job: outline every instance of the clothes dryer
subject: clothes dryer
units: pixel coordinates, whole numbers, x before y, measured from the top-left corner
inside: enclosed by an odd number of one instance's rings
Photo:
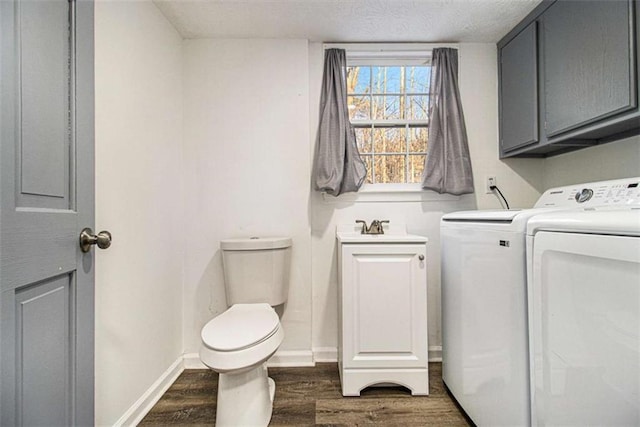
[[[622,197],[605,207],[550,213],[532,218],[527,227],[528,263],[528,302],[531,376],[532,424],[538,426],[583,426],[587,425],[620,426],[640,425],[640,190],[638,181],[623,187]]]

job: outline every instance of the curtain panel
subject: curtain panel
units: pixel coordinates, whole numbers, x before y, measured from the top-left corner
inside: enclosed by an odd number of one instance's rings
[[[357,192],[365,180],[367,171],[365,163],[361,158],[356,144],[355,131],[349,120],[347,101],[346,72],[346,53],[344,49],[329,49],[325,50],[324,67],[320,106],[320,117],[317,135],[312,180],[315,189],[336,196],[346,192]]]
[[[429,110],[429,134],[427,154],[422,179],[422,187],[441,193],[460,195],[474,192],[473,178],[466,129],[458,85],[458,57],[457,50],[452,48],[435,48],[432,53],[432,65],[430,85],[431,91]]]

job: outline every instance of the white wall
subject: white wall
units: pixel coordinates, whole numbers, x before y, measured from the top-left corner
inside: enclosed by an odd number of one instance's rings
[[[311,199],[312,218],[313,324],[313,348],[322,356],[331,358],[337,344],[337,261],[335,237],[335,226],[342,223],[351,223],[357,218],[368,220],[378,218],[407,224],[409,232],[428,236],[428,304],[429,344],[433,356],[437,356],[441,341],[440,308],[440,255],[439,220],[444,213],[459,210],[481,208],[500,208],[500,204],[494,195],[484,194],[484,176],[488,174],[495,175],[499,186],[509,200],[512,207],[531,207],[539,197],[541,188],[543,159],[529,159],[504,162],[498,161],[497,75],[496,46],[491,44],[460,44],[459,48],[460,66],[460,88],[468,134],[476,192],[462,197],[442,196],[429,192],[422,196],[413,195],[405,196],[390,195],[386,199],[376,196],[376,202],[366,197],[341,197],[336,199],[313,192]],[[313,150],[318,114],[319,92],[322,73],[322,45],[317,43],[310,46],[311,122],[311,150]],[[427,200],[407,200],[421,197]]]
[[[96,2],[95,16],[96,66],[96,228],[111,230],[114,242],[109,250],[96,252],[96,425],[113,425],[182,353],[182,336],[183,226],[182,137],[181,38],[150,1],[133,2]]]
[[[640,136],[634,136],[622,140],[556,156],[545,159],[544,187],[548,188],[579,183],[640,176]]]
[[[219,243],[224,238],[284,235],[293,237],[293,254],[289,298],[282,317],[285,339],[278,352],[307,351],[306,358],[310,363],[311,323],[311,250],[308,209],[310,166],[309,142],[308,45],[306,40],[184,40],[184,120],[186,219],[185,234],[189,237],[185,255],[184,332],[186,353],[197,353],[201,342],[200,332],[203,324],[227,309]]]
[[[359,202],[324,199],[318,193],[309,191],[311,162],[317,124],[320,85],[322,77],[322,45],[301,40],[185,40],[184,45],[184,117],[186,216],[186,234],[193,237],[186,248],[185,263],[184,335],[186,353],[197,353],[200,343],[200,328],[210,319],[226,309],[223,275],[218,247],[221,239],[237,236],[286,234],[294,237],[294,265],[289,302],[282,318],[287,337],[280,350],[327,351],[329,358],[337,344],[337,285],[335,249],[335,225],[357,219],[380,217],[407,224],[410,231],[430,237],[429,280],[430,343],[435,346],[440,345],[439,220],[443,213],[463,209],[501,207],[496,197],[483,192],[485,174],[496,175],[501,188],[515,207],[530,207],[540,195],[543,159],[519,160],[504,163],[497,159],[497,86],[496,47],[489,44],[465,44],[460,46],[460,81],[477,189],[476,194],[462,197],[434,197],[429,201]]]
[[[443,213],[463,209],[501,207],[498,198],[484,193],[484,175],[496,175],[500,187],[514,207],[531,207],[541,193],[544,159],[499,161],[497,142],[497,83],[496,46],[489,44],[464,44],[460,46],[460,82],[477,190],[476,194],[460,197],[433,197],[428,201],[360,202],[325,199],[317,193],[309,191],[311,163],[317,125],[319,94],[322,76],[322,45],[301,40],[185,40],[184,45],[184,117],[186,216],[186,232],[190,237],[185,256],[184,333],[186,353],[197,353],[200,343],[200,328],[210,319],[226,309],[223,275],[218,247],[221,239],[237,236],[286,234],[294,237],[294,265],[289,302],[282,318],[287,337],[280,350],[319,351],[320,357],[334,357],[337,343],[337,278],[335,248],[335,225],[360,218],[369,219],[376,217],[407,223],[410,231],[429,236],[429,337],[431,346],[440,346],[440,317],[439,220]]]

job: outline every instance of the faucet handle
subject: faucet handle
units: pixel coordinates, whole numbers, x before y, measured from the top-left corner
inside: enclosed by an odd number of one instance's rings
[[[380,234],[384,234],[384,231],[383,224],[388,224],[391,222],[388,220],[378,220],[378,222],[379,230]]]
[[[367,230],[367,228],[366,221],[362,220],[355,220],[356,224],[361,223],[362,225],[361,234],[366,234]]]

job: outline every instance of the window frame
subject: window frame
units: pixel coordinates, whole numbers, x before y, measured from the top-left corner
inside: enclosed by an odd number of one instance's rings
[[[353,66],[407,66],[405,67],[431,65],[431,53],[434,48],[446,47],[457,48],[458,44],[408,43],[324,43],[323,50],[334,48],[345,49],[348,67]],[[364,183],[359,193],[405,193],[429,191],[421,188],[421,183]],[[352,125],[357,129],[371,124],[375,125],[376,120],[365,120],[361,121],[351,120]],[[426,123],[428,130],[428,117],[427,120],[396,120],[407,126]],[[400,153],[391,153],[397,155],[408,155],[413,153],[407,150]],[[394,120],[382,120],[379,124],[392,124]],[[368,156],[371,154],[364,154],[361,156]],[[405,167],[409,166],[405,162]],[[407,142],[409,137],[407,134]],[[375,151],[371,155],[375,155]]]
[[[402,66],[406,67],[431,65],[431,52],[436,45],[425,43],[343,43],[339,44],[325,44],[324,49],[336,48],[345,49],[347,60],[347,67],[358,66],[368,67],[385,66]],[[360,120],[355,119],[350,121],[355,129],[378,128],[390,125],[399,129],[404,129],[406,141],[405,150],[397,153],[376,153],[373,145],[371,153],[361,154],[363,158],[370,157],[372,165],[376,155],[401,155],[405,157],[405,179],[409,178],[409,155],[416,154],[426,156],[426,152],[411,152],[409,144],[410,138],[409,129],[413,127],[429,127],[429,117],[424,120],[414,120],[400,119],[378,120],[374,119]],[[375,183],[375,176],[372,176],[374,183],[365,183],[359,191],[405,191],[410,190],[421,191],[420,183]],[[422,95],[428,97],[430,93],[414,94],[410,95]],[[365,94],[373,99],[374,93]],[[380,95],[394,95],[390,92]],[[373,138],[373,130],[370,137]]]

